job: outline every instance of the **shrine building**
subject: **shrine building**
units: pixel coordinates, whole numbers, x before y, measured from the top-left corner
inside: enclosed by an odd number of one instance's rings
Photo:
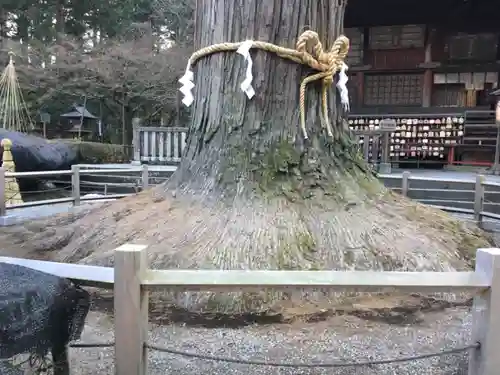
[[[500,14],[497,0],[374,0],[349,0],[345,20],[345,34],[350,38],[351,46],[348,57],[351,110],[349,120],[350,128],[357,131],[376,129],[382,119],[395,119],[396,127],[389,137],[389,156],[392,163],[404,167],[441,167],[445,165],[466,165],[489,166],[493,162],[497,132],[495,121],[495,101],[499,98],[489,94],[500,88],[499,76],[500,68]],[[379,139],[370,138],[370,152],[378,153],[381,147],[371,145]]]

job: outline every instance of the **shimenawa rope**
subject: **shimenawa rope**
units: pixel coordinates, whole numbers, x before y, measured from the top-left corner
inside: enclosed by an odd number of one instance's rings
[[[209,55],[220,52],[236,51],[246,57],[250,72],[250,76],[247,75],[248,86],[244,87],[245,81],[242,85],[242,88],[250,99],[255,94],[251,88],[251,59],[248,54],[248,50],[252,48],[259,49],[276,54],[281,57],[310,67],[319,72],[302,79],[300,86],[300,123],[304,138],[308,138],[305,122],[305,94],[307,84],[317,80],[322,80],[322,124],[329,136],[334,137],[333,129],[329,121],[327,98],[328,88],[334,81],[334,76],[338,71],[344,76],[339,79],[338,87],[341,92],[341,100],[345,110],[350,109],[345,84],[347,80],[345,73],[347,69],[345,59],[349,49],[349,40],[346,36],[342,35],[337,38],[329,51],[325,52],[316,32],[309,30],[300,35],[294,49],[279,46],[271,43],[259,41],[248,41],[236,43],[227,43],[215,44],[201,49],[195,52],[188,61],[186,73],[179,81],[183,86],[180,91],[185,95],[183,102],[186,106],[190,106],[193,100],[191,91],[194,86],[193,82],[193,74],[190,68],[200,59]]]

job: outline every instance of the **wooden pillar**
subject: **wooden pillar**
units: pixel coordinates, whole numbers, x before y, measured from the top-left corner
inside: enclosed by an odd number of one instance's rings
[[[401,195],[406,196],[408,196],[409,184],[410,176],[410,172],[408,171],[404,171],[402,174],[402,180],[401,191]]]
[[[141,130],[139,126],[140,122],[139,123],[136,119],[134,124],[133,131],[133,137],[132,141],[133,149],[133,159],[132,164],[141,164],[141,147],[140,138]],[[133,121],[134,123],[134,118]]]
[[[358,72],[356,76],[357,84],[358,95],[357,96],[358,103],[357,104],[359,107],[364,106],[364,72]]]
[[[477,175],[476,178],[474,197],[474,217],[476,224],[480,226],[482,219],[481,212],[483,211],[484,199],[485,190],[484,186],[485,178],[483,175]]]
[[[495,375],[499,373],[500,363],[500,357],[498,354],[498,348],[500,344],[500,319],[498,319],[498,312],[500,309],[500,249],[494,248],[487,249],[478,249],[476,254],[475,269],[475,274],[480,280],[488,283],[491,287],[475,296],[472,311],[473,322],[472,331],[472,342],[479,342],[481,346],[477,349],[469,352],[469,363],[468,374],[473,375]]]
[[[468,107],[475,107],[477,103],[477,91],[474,89],[466,89],[466,101],[465,106]]]
[[[423,85],[422,96],[422,106],[427,108],[431,107],[432,99],[433,74],[432,70],[428,69],[426,69],[424,73]]]
[[[449,165],[453,165],[455,161],[455,146],[453,145],[449,147],[448,152],[448,163]]]
[[[424,73],[423,85],[422,96],[422,107],[430,107],[432,99],[433,74],[432,70],[428,66]],[[428,65],[432,63],[432,34],[428,27],[426,28],[425,45],[425,51],[424,64]]]
[[[72,191],[73,205],[75,206],[79,206],[80,204],[81,199],[80,182],[80,166],[78,165],[72,165],[72,169],[71,167],[72,172],[71,177]]]
[[[389,132],[385,132],[383,135],[382,142],[383,146],[382,147],[382,163],[389,163],[389,158],[390,138],[390,134]]]
[[[142,165],[142,190],[145,190],[149,188],[149,169],[147,164],[143,164],[145,165]]]
[[[115,335],[115,375],[147,375],[147,350],[145,346],[148,330],[148,292],[142,289],[142,281],[147,269],[147,246],[141,245],[125,244],[115,250],[114,269],[114,313]]]

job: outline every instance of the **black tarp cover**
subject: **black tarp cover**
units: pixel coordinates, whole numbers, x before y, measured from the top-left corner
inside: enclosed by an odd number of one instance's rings
[[[79,339],[83,329],[86,316],[89,310],[90,298],[87,292],[66,279],[21,266],[0,262],[0,361],[22,353],[30,353],[42,356],[46,355],[52,348],[64,346],[70,341]]]
[[[34,171],[63,170],[70,169],[72,164],[76,164],[78,155],[70,146],[64,143],[56,141],[50,142],[43,138],[18,132],[10,131],[4,129],[0,129],[0,140],[7,138],[12,141],[12,152],[17,172]]]

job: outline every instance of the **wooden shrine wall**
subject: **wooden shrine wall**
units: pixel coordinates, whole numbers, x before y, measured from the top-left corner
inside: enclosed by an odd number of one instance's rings
[[[365,40],[365,31],[360,28],[345,29],[345,33],[351,39],[351,47],[347,63],[351,66],[369,66],[370,69],[350,75],[350,88],[357,84],[356,92],[352,99],[352,109],[367,106],[422,106],[424,78],[422,71],[416,72],[412,71],[425,60],[425,25],[408,25],[395,27],[375,27],[368,29],[368,39]]]
[[[425,39],[425,25],[406,25],[404,26],[373,27],[369,29],[369,39],[366,63],[372,66],[372,69],[378,70],[397,69],[415,69],[418,65],[424,61],[425,51],[424,45]]]
[[[466,34],[467,33],[454,33],[446,36],[446,41],[443,47],[443,55],[450,61],[482,61],[484,62],[496,60],[498,43],[498,35],[494,33]]]
[[[433,76],[432,102],[434,107],[466,107],[487,106],[489,101],[488,92],[497,86],[498,78],[498,72],[486,72],[471,72],[449,73],[434,73]]]
[[[422,101],[423,75],[419,74],[402,73],[396,74],[380,74],[373,73],[364,75],[364,106],[422,106]]]
[[[362,29],[358,28],[348,28],[344,30],[346,37],[348,37],[350,41],[350,45],[349,52],[347,57],[346,62],[349,66],[354,66],[363,65],[364,61],[364,33]]]
[[[381,26],[366,28],[349,28],[344,31],[352,43],[347,62],[350,68],[348,85],[351,103],[350,125],[353,130],[374,129],[382,118],[393,118],[397,120],[397,131],[391,134],[391,146],[390,155],[392,160],[453,162],[462,150],[469,152],[473,147],[491,149],[491,139],[497,139],[487,124],[495,122],[487,112],[485,119],[472,118],[470,108],[488,111],[491,100],[487,93],[499,87],[500,64],[499,33],[468,34],[424,25],[404,25],[400,26]]]
[[[480,92],[497,88],[500,66],[487,68],[477,70],[479,62],[497,63],[499,34],[492,33],[468,34],[450,31],[430,29],[424,25],[405,25],[403,26],[382,26],[365,29],[361,28],[346,28],[345,32],[351,41],[351,47],[347,62],[351,68],[350,79],[358,85],[353,108],[367,106],[418,106],[429,107],[433,106],[472,107],[480,104],[477,99],[482,97]],[[448,64],[454,64],[455,71],[442,78]]]

